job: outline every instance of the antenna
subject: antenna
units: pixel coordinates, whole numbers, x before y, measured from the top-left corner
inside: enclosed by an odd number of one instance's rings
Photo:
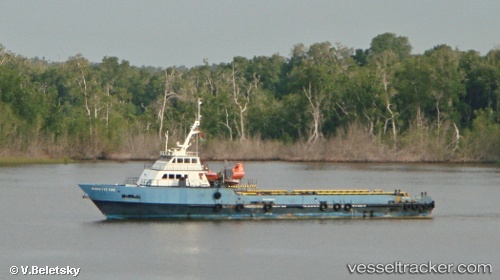
[[[199,97],[197,101],[198,103],[198,113],[197,117],[198,125],[198,127],[201,121],[201,105],[202,103],[200,98]],[[199,149],[199,142],[200,140],[199,129],[198,132],[196,135],[196,152],[198,155]]]

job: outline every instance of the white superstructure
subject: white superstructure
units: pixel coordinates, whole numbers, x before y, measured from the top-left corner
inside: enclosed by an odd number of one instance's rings
[[[165,151],[160,152],[160,157],[153,165],[146,165],[143,172],[137,181],[133,180],[128,183],[144,186],[193,187],[209,187],[210,184],[206,176],[208,168],[202,164],[197,152],[188,152],[187,150],[191,145],[190,140],[196,135],[200,133],[198,129],[199,127],[201,118],[200,109],[201,102],[198,100],[198,111],[196,119],[191,128],[183,144],[177,143],[177,148],[168,149],[165,144]],[[168,136],[166,140],[168,143]]]

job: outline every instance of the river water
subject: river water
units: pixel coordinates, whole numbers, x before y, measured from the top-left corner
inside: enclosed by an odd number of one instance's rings
[[[353,164],[254,162],[245,164],[246,178],[256,179],[261,189],[276,189],[381,188],[387,190],[401,189],[416,195],[425,190],[437,201],[432,220],[327,220],[183,222],[161,221],[107,221],[90,200],[84,198],[76,183],[122,183],[125,177],[140,175],[144,164],[138,162],[124,163],[103,162],[60,165],[36,165],[0,168],[0,279],[70,279],[72,276],[23,276],[21,271],[15,276],[10,273],[10,267],[66,267],[81,268],[77,279],[500,279],[500,168],[496,166],[477,165],[397,164]],[[485,274],[385,274],[349,273],[347,264],[388,264],[397,262],[412,264],[490,264],[493,272]],[[211,170],[219,170],[223,163],[211,163]]]

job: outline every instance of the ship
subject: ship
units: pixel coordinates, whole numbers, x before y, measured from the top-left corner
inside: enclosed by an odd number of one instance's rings
[[[245,172],[243,163],[237,163],[234,167],[226,166],[219,172],[211,171],[208,166],[201,161],[197,150],[188,151],[199,136],[201,116],[200,111],[201,103],[198,99],[198,110],[193,124],[183,143],[177,143],[175,148],[168,148],[168,133],[164,150],[153,164],[145,164],[144,169],[139,177],[129,177],[121,184],[78,184],[84,193],[83,197],[91,200],[107,219],[163,219],[192,220],[298,219],[329,219],[342,218],[346,219],[361,218],[371,219],[376,218],[430,218],[435,205],[434,201],[425,191],[415,196],[410,196],[408,192],[400,190],[386,191],[379,189],[311,189],[311,186],[304,186],[297,190],[269,189],[259,189],[252,179],[243,184]]]

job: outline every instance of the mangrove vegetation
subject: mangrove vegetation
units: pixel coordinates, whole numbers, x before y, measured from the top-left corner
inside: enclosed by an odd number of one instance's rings
[[[464,51],[440,44],[422,54],[412,54],[412,47],[407,37],[386,32],[373,38],[369,49],[354,49],[338,43],[323,42],[310,45],[296,44],[288,55],[258,56],[251,58],[237,56],[227,63],[210,64],[208,59],[196,67],[172,66],[164,68],[138,67],[116,57],[104,57],[101,62],[91,62],[79,53],[63,62],[52,62],[37,58],[27,58],[12,52],[0,45],[0,157],[70,158],[75,159],[135,159],[154,158],[164,146],[167,132],[172,146],[186,135],[195,116],[198,97],[203,101],[200,149],[202,157],[210,159],[355,161],[428,162],[499,162],[500,155],[500,49],[494,49],[483,55],[473,50]]]

